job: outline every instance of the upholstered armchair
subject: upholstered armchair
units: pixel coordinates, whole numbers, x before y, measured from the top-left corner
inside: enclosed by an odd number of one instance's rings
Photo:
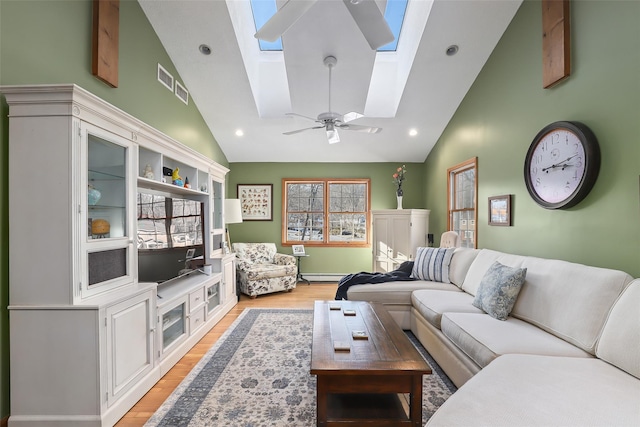
[[[458,233],[454,231],[447,231],[442,234],[440,242],[440,248],[454,248],[460,246],[460,239]]]
[[[233,249],[237,258],[237,267],[236,272],[237,282],[241,292],[253,298],[259,295],[282,291],[290,291],[296,287],[297,281],[297,271],[295,256],[278,253],[274,243],[233,243]]]

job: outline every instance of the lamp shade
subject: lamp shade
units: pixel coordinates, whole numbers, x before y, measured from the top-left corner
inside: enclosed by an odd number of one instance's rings
[[[241,204],[239,199],[224,199],[224,212],[225,224],[243,223]]]

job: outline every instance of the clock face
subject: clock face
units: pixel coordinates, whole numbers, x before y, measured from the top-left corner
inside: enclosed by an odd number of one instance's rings
[[[576,191],[582,180],[585,170],[585,149],[577,135],[567,129],[556,129],[543,136],[534,148],[531,163],[529,167],[529,174],[535,193],[543,200],[549,203],[560,203]]]
[[[530,147],[525,160],[525,183],[532,198],[540,205],[548,209],[567,208],[573,206],[586,197],[593,186],[598,174],[600,162],[600,155],[598,143],[594,135],[585,125],[575,122],[555,122],[542,129],[534,139]]]

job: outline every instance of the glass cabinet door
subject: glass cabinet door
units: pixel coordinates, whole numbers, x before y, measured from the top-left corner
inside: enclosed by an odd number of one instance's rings
[[[88,214],[88,239],[127,237],[127,179],[126,175],[128,148],[111,142],[89,133],[87,138],[88,176],[87,194]]]
[[[132,172],[133,143],[125,138],[81,121],[80,131],[82,186],[80,193],[80,213],[82,244],[80,271],[81,277],[81,297],[85,298],[118,286],[133,283],[134,275],[131,270],[134,256],[132,233],[132,209],[135,190]]]
[[[186,302],[183,302],[178,305],[170,309],[162,314],[162,348],[163,352],[180,338],[186,335]]]

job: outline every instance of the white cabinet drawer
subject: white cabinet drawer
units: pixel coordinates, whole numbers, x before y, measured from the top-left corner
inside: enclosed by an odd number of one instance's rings
[[[196,307],[201,304],[205,301],[205,287],[201,287],[196,290],[190,293],[189,296],[189,306],[190,310],[194,309]]]
[[[189,321],[190,329],[190,334],[191,334],[203,325],[205,321],[206,317],[206,305],[204,305],[190,313]]]

